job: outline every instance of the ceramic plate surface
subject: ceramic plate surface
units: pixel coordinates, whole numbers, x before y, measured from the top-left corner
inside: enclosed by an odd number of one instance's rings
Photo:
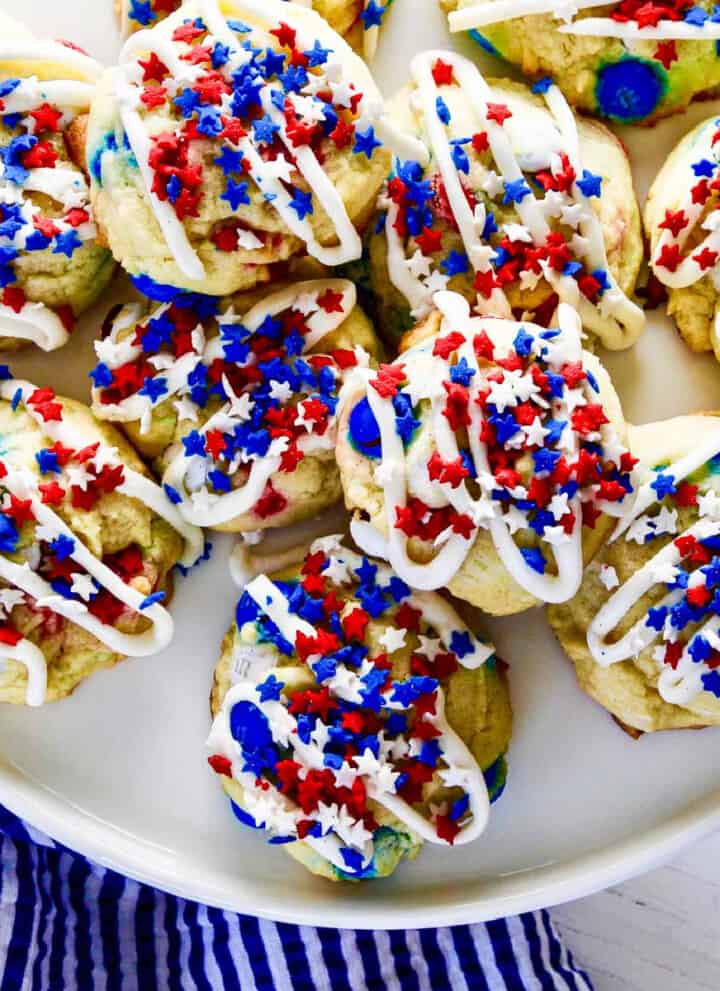
[[[431,846],[388,881],[352,886],[334,885],[312,877],[278,850],[237,825],[205,758],[210,680],[220,641],[232,617],[236,593],[227,575],[228,541],[216,539],[212,561],[178,586],[174,609],[177,627],[174,647],[154,659],[129,661],[84,683],[72,698],[40,710],[0,709],[0,801],[72,848],[132,876],[202,902],[288,921],[351,927],[408,927],[476,921],[572,899],[650,868],[720,824],[720,731],[674,733],[632,741],[576,687],[574,676],[537,610],[511,620],[487,623],[501,655],[510,661],[516,727],[511,751],[509,786],[482,839],[455,852]],[[691,355],[664,316],[652,315],[648,331],[634,350],[605,357],[631,421],[642,422],[700,409],[720,409],[720,369],[711,357]],[[42,34],[71,39],[109,65],[120,47],[110,0],[1,0],[3,8]],[[413,52],[465,42],[450,42],[435,0],[396,0],[375,69],[387,95],[404,83]],[[15,373],[87,400],[93,337],[109,304],[106,299],[63,350],[49,356],[22,355],[11,363]],[[640,196],[679,136],[718,107],[707,102],[653,129],[621,129],[632,158]],[[484,68],[501,75],[502,65],[485,61]]]

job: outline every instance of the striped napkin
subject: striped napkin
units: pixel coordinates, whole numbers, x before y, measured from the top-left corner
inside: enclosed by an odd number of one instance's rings
[[[590,980],[576,965],[570,952],[561,942],[546,911],[471,926],[394,932],[334,930],[275,923],[222,911],[177,898],[135,882],[86,860],[24,823],[0,805],[0,991],[268,991],[505,991],[592,991]]]

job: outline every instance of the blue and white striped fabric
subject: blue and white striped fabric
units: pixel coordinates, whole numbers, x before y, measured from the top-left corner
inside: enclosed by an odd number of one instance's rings
[[[89,862],[28,827],[0,806],[0,991],[244,991],[466,991],[593,991],[589,980],[560,941],[546,911],[479,925],[406,932],[351,932],[272,923],[201,906],[139,884]]]

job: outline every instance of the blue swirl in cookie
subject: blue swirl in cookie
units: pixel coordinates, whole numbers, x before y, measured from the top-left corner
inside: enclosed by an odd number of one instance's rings
[[[650,115],[658,107],[667,89],[667,75],[658,63],[632,57],[626,57],[617,62],[605,65],[598,73],[595,91],[599,111],[610,118],[627,123],[640,120]]]

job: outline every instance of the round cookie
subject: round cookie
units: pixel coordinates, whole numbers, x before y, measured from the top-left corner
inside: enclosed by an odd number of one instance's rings
[[[447,288],[462,293],[479,313],[529,319],[548,325],[559,301],[571,304],[579,311],[589,337],[615,350],[635,342],[646,322],[642,311],[631,299],[643,255],[640,218],[627,157],[619,141],[600,123],[576,119],[558,89],[548,81],[531,91],[524,86],[507,80],[487,82],[472,62],[452,52],[430,52],[417,55],[411,62],[412,84],[400,92],[389,109],[394,123],[418,138],[425,149],[424,161],[398,161],[382,202],[383,214],[369,245],[370,283],[378,298],[378,325],[394,340],[431,310],[433,292]]]
[[[368,59],[374,56],[377,46],[379,30],[392,0],[316,0],[294,0],[296,5],[313,8],[328,22],[330,26],[348,42],[357,53]],[[181,7],[181,0],[115,0],[124,34],[153,26]]]
[[[697,414],[629,428],[630,446],[639,459],[637,500],[586,572],[580,589],[572,602],[549,608],[548,616],[555,633],[574,664],[580,686],[633,735],[667,729],[696,728],[720,723],[720,421],[714,415]]]
[[[720,330],[718,323],[720,236],[718,229],[720,218],[718,191],[720,184],[718,145],[720,138],[720,119],[713,117],[701,123],[682,139],[664,163],[649,192],[645,210],[645,222],[651,245],[651,265],[653,272],[668,291],[668,313],[673,316],[686,343],[695,351],[714,351],[720,361]]]
[[[272,278],[272,266],[304,251],[327,266],[341,264],[361,256],[360,228],[368,221],[391,158],[384,146],[383,101],[364,63],[316,12],[277,0],[205,0],[190,0],[154,29],[133,34],[122,49],[119,67],[108,71],[100,81],[89,119],[88,149],[95,213],[114,253],[142,290],[166,286],[218,295],[249,289]]]
[[[338,881],[389,876],[404,859],[415,858],[423,842],[457,846],[475,839],[486,826],[490,803],[503,791],[512,714],[502,665],[446,600],[434,594],[412,592],[390,569],[344,547],[336,536],[317,541],[303,561],[270,579],[262,573],[248,584],[238,604],[235,622],[224,640],[211,697],[213,727],[208,740],[209,764],[218,774],[240,821],[264,832],[313,873]]]
[[[442,7],[449,12],[450,31],[467,31],[483,50],[499,56],[520,67],[525,75],[536,78],[551,76],[573,106],[624,123],[649,123],[683,109],[695,98],[714,95],[720,85],[720,59],[717,48],[720,30],[711,0],[675,0],[671,3],[648,3],[643,0],[625,0],[609,4],[586,2],[575,5],[549,2],[545,0],[439,0]]]
[[[82,146],[83,125],[102,66],[67,43],[37,39],[27,28],[0,12],[0,276],[0,350],[14,350],[31,342],[50,352],[66,343],[77,316],[95,301],[112,277],[115,264],[109,252],[100,246],[92,214]]]
[[[35,705],[67,696],[84,678],[129,656],[146,656],[166,648],[173,635],[173,621],[161,603],[172,593],[172,568],[179,562],[190,567],[203,552],[202,532],[186,524],[128,443],[114,428],[96,421],[84,405],[10,377],[5,369],[0,385],[0,434],[3,438],[0,477],[0,702]]]
[[[155,459],[165,487],[186,519],[197,525],[246,533],[281,526],[317,515],[341,499],[342,492],[334,452],[337,427],[337,404],[353,377],[379,357],[380,347],[370,322],[356,304],[356,288],[347,280],[326,278],[291,283],[269,294],[259,291],[224,300],[180,295],[154,309],[140,303],[127,305],[118,313],[106,338],[95,344],[100,364],[94,369],[93,410],[98,417],[120,423],[142,454]]]
[[[467,302],[457,294],[437,293],[436,310],[404,342],[408,347],[392,365],[385,365],[346,400],[340,420],[337,455],[347,507],[355,513],[350,532],[363,551],[388,560],[401,579],[416,589],[448,589],[452,594],[493,615],[515,614],[540,602],[565,602],[575,594],[581,582],[583,562],[591,559],[623,511],[632,490],[632,460],[623,445],[625,426],[619,401],[607,374],[595,356],[581,350],[578,316],[568,306],[560,306],[560,327],[549,331],[529,323],[470,316]]]

